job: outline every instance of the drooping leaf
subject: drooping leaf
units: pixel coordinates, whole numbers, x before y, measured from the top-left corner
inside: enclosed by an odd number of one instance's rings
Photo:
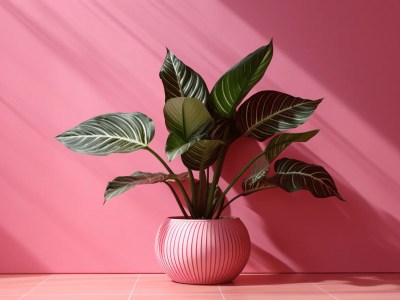
[[[266,150],[266,155],[267,161],[271,163],[279,154],[293,142],[305,142],[309,140],[317,134],[320,130],[313,130],[308,132],[298,133],[284,133],[274,136],[268,144]]]
[[[164,108],[164,113],[166,126],[169,132],[173,132],[186,140],[188,140],[193,137],[204,131],[204,129],[212,123],[212,118],[205,106],[201,102],[200,100],[190,98],[180,97],[178,98],[174,98],[167,101]]]
[[[104,196],[105,198],[104,202],[105,202],[114,197],[121,194],[134,187],[138,185],[145,184],[150,184],[168,181],[175,180],[183,181],[187,178],[188,174],[187,172],[175,175],[160,173],[136,172],[129,176],[123,176],[117,177],[108,183]]]
[[[182,138],[178,135],[172,132],[169,135],[166,142],[166,152],[168,160],[170,161],[189,150],[200,138],[200,136],[192,138],[191,140],[187,141]]]
[[[341,200],[343,200],[342,196],[339,193],[332,178],[329,174],[323,167],[288,158],[282,158],[275,163],[275,168],[276,174],[268,180],[269,182],[278,186],[289,192],[293,192],[302,189],[309,190],[315,197],[320,198],[335,196]]]
[[[247,56],[236,64],[219,79],[212,90],[207,104],[213,116],[217,117],[228,118],[232,117],[235,112],[236,108],[248,93],[263,76],[272,58],[273,50],[272,40],[269,44],[261,47]]]
[[[192,69],[186,65],[174,55],[171,51],[167,49],[167,53],[163,64],[159,74],[163,84],[165,92],[165,101],[166,101],[172,98],[181,97],[195,98],[201,100],[205,105],[209,93],[206,85],[202,77]]]
[[[126,153],[135,151],[141,149],[146,148],[154,135],[154,125],[152,119],[141,113],[138,112],[134,113],[115,113],[100,115],[86,121],[56,137],[56,138],[70,149],[79,153],[104,156],[113,153]]]
[[[287,94],[275,91],[262,91],[255,94],[243,103],[238,110],[236,117],[237,126],[242,135],[255,138],[260,141],[263,141],[276,133],[284,131],[288,129],[295,128],[304,123],[314,111],[322,100],[322,99],[314,101],[291,96]]]
[[[198,170],[206,168],[212,165],[216,160],[218,156],[220,148],[224,143],[220,140],[200,140],[195,142],[193,146],[187,151],[182,155],[182,160],[185,166],[193,170]]]

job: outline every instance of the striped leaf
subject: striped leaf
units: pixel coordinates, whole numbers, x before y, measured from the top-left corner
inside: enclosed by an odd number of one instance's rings
[[[264,176],[262,177],[261,177],[256,180],[248,179],[244,181],[243,181],[242,185],[243,195],[248,195],[258,191],[266,189],[274,188],[277,186],[276,185],[268,181],[268,177]]]
[[[135,151],[141,149],[146,148],[154,135],[154,128],[153,121],[148,117],[141,113],[138,112],[134,113],[114,113],[101,115],[88,120],[65,132],[56,137],[56,138],[70,149],[79,153],[104,156],[113,153],[126,153]]]
[[[305,142],[309,140],[317,134],[320,130],[313,130],[308,132],[298,133],[284,133],[274,136],[268,144],[266,150],[266,157],[268,162],[270,163],[286,148],[293,142]]]
[[[108,183],[105,193],[104,198],[105,198],[104,203],[110,199],[125,192],[134,187],[138,185],[145,184],[150,184],[179,179],[177,180],[182,181],[187,178],[188,174],[187,172],[175,175],[159,173],[136,172],[129,176],[123,176],[117,177]]]
[[[159,75],[163,84],[165,92],[165,101],[166,101],[172,98],[181,97],[186,97],[200,99],[205,105],[209,93],[206,85],[201,76],[176,57],[172,52],[167,49],[167,53]]]
[[[263,76],[272,58],[273,50],[272,40],[269,44],[261,47],[247,56],[235,65],[229,70],[218,80],[213,89],[207,104],[213,116],[225,118],[229,118],[234,115],[236,108],[248,93]]]
[[[167,139],[166,146],[166,154],[169,161],[173,160],[173,159],[189,150],[200,138],[200,136],[193,138],[189,141],[186,141],[183,139],[178,135],[174,133],[170,133]]]
[[[269,179],[269,182],[278,186],[289,192],[292,192],[304,189],[310,191],[315,197],[320,198],[335,196],[341,200],[343,200],[342,196],[339,193],[332,178],[329,174],[323,167],[288,158],[282,158],[275,163],[275,169],[276,173],[273,177]]]
[[[236,117],[237,126],[242,135],[255,138],[259,141],[263,141],[276,133],[284,131],[288,129],[295,128],[304,123],[314,111],[322,100],[322,99],[314,101],[291,96],[287,94],[275,91],[261,91],[250,97],[238,110]]]
[[[182,160],[185,166],[193,170],[199,170],[204,169],[212,165],[216,160],[218,156],[221,146],[225,144],[220,140],[199,140],[186,152],[182,156]]]
[[[181,97],[168,100],[165,105],[164,109],[165,123],[170,135],[167,141],[166,149],[167,155],[170,160],[183,153],[189,149],[195,142],[201,138],[212,123],[212,119],[207,109],[200,100],[190,98]]]

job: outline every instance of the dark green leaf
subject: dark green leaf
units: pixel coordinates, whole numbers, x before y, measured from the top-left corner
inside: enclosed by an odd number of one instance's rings
[[[209,93],[206,84],[200,75],[187,66],[175,56],[172,52],[167,49],[167,53],[163,65],[159,74],[163,84],[165,92],[165,101],[170,100],[168,99],[179,97],[186,97],[199,99],[205,104]]]
[[[217,82],[212,90],[207,104],[213,116],[225,118],[229,118],[234,115],[236,108],[248,93],[263,76],[272,58],[273,50],[272,40],[268,45],[261,47],[247,56],[235,65],[222,76]]]
[[[189,148],[193,146],[200,137],[194,138],[189,141],[187,141],[183,140],[180,136],[174,133],[170,133],[167,140],[166,145],[166,153],[169,161],[173,160],[173,159],[189,150]]]
[[[292,192],[303,189],[308,190],[316,197],[321,198],[335,196],[341,200],[344,200],[339,193],[332,178],[329,174],[323,167],[288,158],[282,158],[275,163],[275,167],[276,175],[269,179],[269,182],[278,186],[289,192]]]
[[[136,113],[117,113],[101,115],[88,120],[69,130],[56,137],[56,139],[63,143],[71,150],[81,153],[95,155],[108,155],[112,153],[123,153],[132,152],[141,149],[146,148],[154,135],[154,128],[153,121],[144,114],[138,112]]]
[[[238,110],[236,117],[237,126],[242,135],[255,138],[260,141],[263,141],[276,133],[284,131],[288,129],[295,128],[304,123],[315,110],[322,99],[314,101],[291,96],[287,94],[275,91],[263,91],[255,94],[245,101]]]
[[[187,151],[182,155],[182,160],[185,166],[193,170],[198,170],[206,168],[213,164],[217,159],[220,148],[224,143],[220,140],[199,140]]]
[[[269,163],[270,163],[286,148],[293,142],[305,142],[309,140],[319,132],[319,130],[313,130],[308,132],[300,133],[284,133],[274,136],[268,144],[266,151],[266,157]]]
[[[130,176],[124,176],[118,177],[113,180],[109,182],[105,192],[105,202],[114,197],[138,185],[145,184],[150,184],[168,181],[178,179],[180,182],[186,179],[189,173],[183,173],[175,175],[160,173],[135,172]]]
[[[269,165],[265,155],[263,155],[255,162],[253,166],[249,177],[244,180],[242,184],[242,189],[245,195],[250,194],[259,190],[275,187],[276,186],[267,182],[267,174],[269,167]]]

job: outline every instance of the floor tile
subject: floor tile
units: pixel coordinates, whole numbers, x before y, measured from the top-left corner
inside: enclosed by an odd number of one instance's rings
[[[307,299],[314,300],[333,300],[333,298],[325,294],[313,293],[315,294],[274,294],[252,295],[224,295],[224,299],[227,300],[309,300]]]
[[[172,281],[164,274],[141,274],[136,285],[134,292],[135,295],[139,294],[144,295],[142,294],[152,295],[156,294],[160,295],[181,294],[191,295],[196,294],[220,294],[220,291],[217,285],[192,285],[176,283]]]
[[[45,282],[31,291],[28,295],[45,294],[75,294],[79,295],[100,294],[130,294],[138,275],[132,274],[56,274]]]
[[[189,295],[132,295],[134,296],[129,299],[134,300],[189,300],[187,299],[194,300],[223,300],[223,297],[220,295],[195,295],[191,294]]]
[[[14,295],[19,296],[27,292],[37,285],[41,282],[52,276],[53,275],[29,274],[10,274],[12,275],[0,274],[0,294],[1,296],[5,295],[10,296]],[[0,299],[0,300],[4,300],[4,297]]]
[[[400,294],[398,293],[348,293],[344,294],[340,294],[337,299],[344,300],[399,300],[400,298]]]
[[[305,294],[321,293],[321,290],[314,285],[308,282],[306,278],[302,275],[294,274],[284,274],[280,275],[266,274],[262,275],[252,274],[245,274],[240,276],[234,281],[232,283],[224,284],[220,286],[223,294],[270,294],[283,293],[294,294],[298,293],[302,294],[307,293]]]
[[[51,295],[29,295],[25,296],[20,300],[127,300],[129,296],[127,295],[62,295],[55,294]],[[1,297],[0,300],[2,300]]]

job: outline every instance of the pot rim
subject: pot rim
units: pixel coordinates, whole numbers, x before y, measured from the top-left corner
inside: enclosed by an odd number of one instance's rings
[[[240,218],[239,217],[231,216],[226,216],[222,217],[219,219],[194,219],[186,218],[183,216],[171,216],[166,218],[170,220],[175,220],[191,222],[216,222],[227,221],[240,220]]]

